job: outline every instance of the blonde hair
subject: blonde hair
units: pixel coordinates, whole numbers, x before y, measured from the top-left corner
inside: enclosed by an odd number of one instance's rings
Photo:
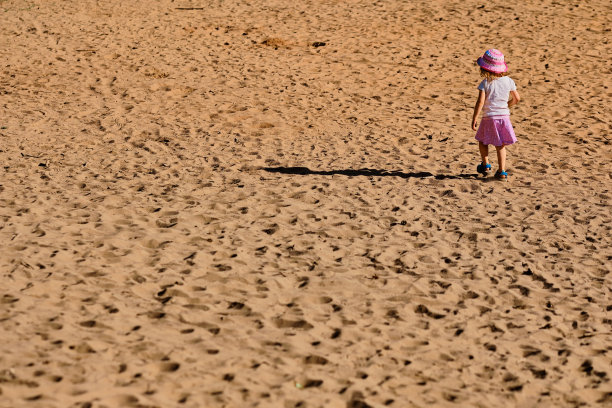
[[[489,81],[492,81],[500,78],[507,75],[507,72],[501,73],[494,73],[486,70],[481,67],[480,68],[480,75],[485,78]]]

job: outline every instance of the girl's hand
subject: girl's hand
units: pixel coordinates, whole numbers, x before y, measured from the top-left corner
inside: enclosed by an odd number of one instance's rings
[[[477,119],[479,116],[484,104],[485,100],[485,95],[484,91],[480,90],[479,91],[478,98],[475,105],[472,120],[472,128],[475,132],[477,129]]]
[[[510,94],[511,98],[508,104],[508,106],[509,108],[518,104],[520,100],[521,99],[519,94],[518,91],[514,90],[516,91],[510,91]]]

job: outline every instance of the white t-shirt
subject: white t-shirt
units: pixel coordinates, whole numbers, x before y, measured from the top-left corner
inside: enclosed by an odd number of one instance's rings
[[[483,108],[483,117],[498,116],[509,116],[510,112],[508,105],[510,91],[517,90],[516,85],[510,77],[506,76],[490,81],[485,78],[479,85],[477,89],[484,91],[486,96]]]

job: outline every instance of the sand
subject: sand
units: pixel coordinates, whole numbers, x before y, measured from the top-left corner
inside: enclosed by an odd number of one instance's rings
[[[1,0],[0,9],[0,407],[548,407],[612,405],[611,186],[610,32],[612,9],[608,1],[331,1],[84,1]],[[474,60],[492,46],[504,51],[523,100],[511,113],[519,143],[508,148],[508,183],[477,176],[478,150],[470,124],[480,78]]]

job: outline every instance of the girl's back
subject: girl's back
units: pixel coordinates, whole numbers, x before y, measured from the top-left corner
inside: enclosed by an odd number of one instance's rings
[[[506,116],[510,115],[510,111],[508,107],[508,102],[511,91],[516,91],[516,86],[513,80],[508,75],[494,80],[484,79],[477,88],[485,92],[485,102],[483,108],[483,117],[500,116]]]

